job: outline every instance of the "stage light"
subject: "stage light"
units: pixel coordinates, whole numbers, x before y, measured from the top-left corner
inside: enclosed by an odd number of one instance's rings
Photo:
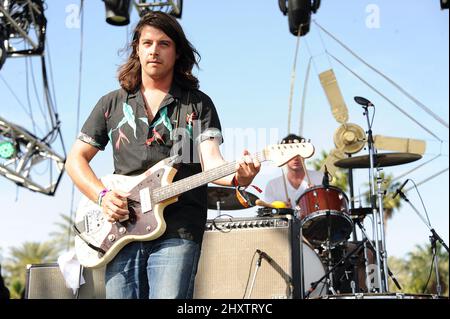
[[[5,48],[3,44],[3,42],[0,38],[1,43],[0,41],[0,71],[6,59],[7,53]]]
[[[292,34],[296,36],[298,35],[302,36],[308,34],[310,27],[311,13],[316,13],[320,5],[320,0],[279,0],[279,6],[280,10],[283,14],[288,16],[289,29]]]
[[[0,71],[5,61],[7,56],[7,52],[4,43],[6,41],[4,40],[0,32]]]
[[[1,142],[0,143],[0,158],[6,159],[10,159],[16,156],[16,149],[13,143],[8,141],[3,141]]]
[[[130,2],[132,0],[103,0],[105,4],[106,18],[106,23],[117,26],[124,26],[130,24],[130,7],[131,9]]]
[[[169,0],[165,2],[160,1],[156,0],[150,0],[148,3],[147,0],[139,0],[139,2],[136,2],[135,5],[138,11],[140,17],[144,16],[147,13],[151,11],[161,11],[180,19],[182,15],[183,0]]]

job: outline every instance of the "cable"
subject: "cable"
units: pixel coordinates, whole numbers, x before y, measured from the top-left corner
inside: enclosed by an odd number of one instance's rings
[[[31,68],[30,66],[32,80],[34,92],[39,109],[41,113],[41,115],[44,121],[46,131],[50,131],[49,125],[46,115],[45,117],[45,112],[41,103],[37,88],[36,83],[34,72],[33,60],[30,58],[29,60],[30,64]]]
[[[415,188],[420,200],[426,216],[428,223],[428,225],[432,226],[431,225],[431,224],[428,213],[425,206],[422,198],[419,191],[418,190],[417,186],[413,179],[409,179],[414,185]]]
[[[333,39],[351,54],[365,65],[378,74],[399,90],[406,96],[414,102],[427,113],[447,128],[449,128],[449,124],[442,119],[442,118],[437,115],[426,106],[415,98],[400,86],[387,76],[373,67],[368,63],[360,57],[347,46],[344,44],[329,32],[320,25],[313,19],[313,22],[323,31]]]
[[[290,129],[291,123],[292,103],[294,88],[296,73],[296,65],[300,40],[301,34],[300,36],[301,26],[299,27],[297,38],[296,47],[294,57],[294,61],[291,73],[290,91],[288,109],[288,127],[287,125],[288,135],[291,131]]]
[[[53,100],[55,104],[55,108],[54,108],[56,112],[58,111],[57,108],[58,102],[57,104],[54,82],[53,72],[51,58],[50,50],[50,46],[47,40],[46,39],[46,44],[47,50],[46,50],[49,62],[50,80],[51,85],[51,89],[50,93],[52,96]]]
[[[402,178],[407,175],[429,163],[442,156],[443,155],[439,154],[438,155],[427,161],[408,171],[392,179],[391,183],[397,180]]]
[[[82,71],[83,53],[82,55],[83,49],[84,27],[84,8],[83,3],[84,5],[84,0],[80,0],[80,9],[79,13],[80,23],[80,45],[79,60],[79,64],[78,77],[79,75],[78,84],[78,88],[77,109],[76,122],[76,126],[75,139],[79,131],[80,114],[81,102],[82,75]],[[70,220],[75,220],[74,215],[75,211],[74,210],[75,186],[72,182],[71,194],[70,209]],[[68,242],[67,249],[70,250],[70,240],[72,228],[69,226],[68,235]]]
[[[433,253],[432,258],[431,266],[430,267],[430,271],[428,277],[424,286],[422,290],[424,294],[426,290],[432,275],[434,263],[434,258],[436,254],[437,253]]]
[[[1,74],[0,73],[0,78],[8,89],[13,96],[24,111],[30,118],[32,117],[30,113],[27,110],[23,103],[19,100],[18,96],[17,96],[9,85]]]
[[[36,124],[34,120],[33,111],[32,111],[30,95],[29,88],[29,80],[28,71],[29,73],[28,67],[29,69],[28,62],[28,57],[26,57],[25,60],[25,69],[26,79],[25,83],[26,89],[26,94],[28,105],[29,112],[33,130],[33,134],[36,135]]]
[[[245,299],[246,296],[249,283],[252,272],[252,266],[254,262],[255,258],[257,254],[257,251],[255,251],[252,257],[250,264],[250,266],[246,283],[244,291],[244,295],[243,295],[242,299]],[[254,270],[257,271],[257,270],[258,269]]]
[[[425,183],[438,176],[444,173],[449,170],[449,167],[446,168],[434,174],[418,183],[417,186],[418,186]],[[412,187],[407,189],[406,189],[405,193],[406,192],[412,189]]]
[[[312,57],[310,57],[307,68],[305,76],[304,84],[305,83],[302,95],[301,109],[300,113],[299,126],[299,136],[303,136],[303,124],[304,114],[306,106],[306,94],[309,80],[310,70],[312,59]]]

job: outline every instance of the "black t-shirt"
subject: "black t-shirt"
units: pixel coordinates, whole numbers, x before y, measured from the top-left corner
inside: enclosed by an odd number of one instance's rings
[[[201,172],[201,167],[198,154],[198,144],[206,139],[218,138],[221,143],[221,125],[213,102],[207,95],[198,90],[182,90],[178,85],[174,84],[162,102],[158,111],[151,123],[149,123],[143,98],[141,91],[131,94],[122,89],[111,92],[101,98],[84,124],[78,138],[100,150],[104,150],[109,141],[112,145],[114,162],[114,173],[124,175],[139,175],[160,161],[170,156],[178,155],[177,173],[174,179],[176,181]],[[181,194],[177,202],[166,207],[164,211],[164,218],[167,224],[167,228],[163,238],[182,238],[201,242],[207,214],[207,187],[205,185]]]

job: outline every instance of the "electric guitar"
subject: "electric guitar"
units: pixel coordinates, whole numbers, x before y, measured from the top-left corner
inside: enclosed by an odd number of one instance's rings
[[[100,206],[83,195],[78,207],[73,227],[75,234],[75,252],[80,263],[86,268],[97,268],[103,266],[115,257],[118,252],[128,243],[134,241],[148,241],[156,239],[165,232],[166,224],[163,215],[164,208],[175,202],[180,194],[231,174],[235,172],[235,162],[227,163],[213,169],[199,173],[172,183],[177,170],[171,166],[173,159],[169,157],[159,162],[140,175],[134,176],[128,176],[113,174],[100,178],[107,189],[118,189],[131,194],[127,199],[129,214],[127,220],[120,220],[112,223],[108,221]],[[314,154],[314,146],[309,143],[294,143],[267,146],[262,152],[255,155],[260,162],[270,160],[278,166],[282,166],[297,155],[307,159]]]

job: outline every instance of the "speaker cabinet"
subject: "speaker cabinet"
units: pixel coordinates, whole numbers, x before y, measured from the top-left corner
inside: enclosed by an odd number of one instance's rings
[[[83,269],[83,275],[85,282],[79,289],[78,296],[74,294],[72,289],[67,287],[63,276],[57,263],[48,263],[44,264],[32,264],[27,266],[25,297],[27,299],[105,299],[105,293],[104,268],[94,269]]]
[[[300,278],[298,269],[299,249],[298,221],[289,215],[285,217],[251,218],[239,218],[214,220],[207,223],[203,241],[200,260],[195,283],[194,298],[199,299],[215,298],[222,299],[240,299],[244,298],[255,299],[288,298],[298,298]]]

